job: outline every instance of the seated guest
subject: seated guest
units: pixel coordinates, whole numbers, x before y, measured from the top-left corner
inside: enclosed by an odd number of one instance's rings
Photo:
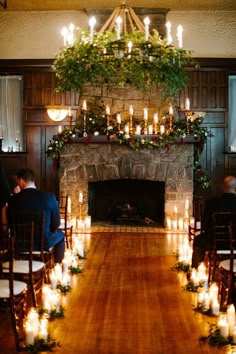
[[[7,177],[8,183],[10,193],[8,199],[9,199],[11,195],[15,194],[20,192],[20,188],[18,184],[16,176],[12,175],[11,175]],[[2,208],[2,216],[1,214],[2,220],[3,230],[7,231],[7,209],[8,203],[6,202],[4,206]]]
[[[211,250],[213,245],[212,233],[211,230],[212,220],[212,216],[213,212],[236,212],[236,178],[233,176],[227,176],[223,182],[223,193],[220,197],[216,198],[212,198],[208,199],[205,203],[203,216],[202,223],[202,230],[201,234],[195,237],[193,243],[192,267],[197,268],[200,262],[204,261],[205,254],[207,250]]]
[[[1,163],[1,159],[0,162],[0,210],[1,214],[0,221],[0,227],[5,229],[6,225],[6,219],[5,214],[6,208],[6,204],[10,196],[10,190],[6,174],[4,168]]]
[[[65,243],[64,233],[58,229],[60,222],[58,203],[54,194],[40,191],[36,188],[34,172],[30,168],[20,169],[17,175],[18,184],[21,190],[20,192],[11,196],[8,202],[7,215],[9,225],[13,224],[17,216],[17,212],[44,212],[45,218],[44,233],[45,241],[44,239],[45,246],[45,250],[48,250],[54,246],[54,261],[60,263],[64,257]]]

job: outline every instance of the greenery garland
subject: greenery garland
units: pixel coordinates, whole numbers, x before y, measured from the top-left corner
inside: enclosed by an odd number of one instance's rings
[[[75,34],[75,41],[73,45],[64,47],[61,51],[55,58],[53,67],[56,71],[58,92],[72,91],[80,91],[86,82],[98,87],[104,85],[122,87],[126,85],[132,85],[141,90],[147,90],[150,86],[155,85],[164,100],[168,97],[176,97],[179,92],[185,88],[188,79],[187,66],[198,67],[198,63],[192,57],[192,52],[169,45],[165,39],[161,39],[158,32],[155,29],[147,42],[145,39],[145,34],[136,30],[131,33],[123,33],[120,40],[117,40],[115,32],[108,30],[103,33],[94,32],[93,41],[91,40],[89,31],[77,27]],[[128,43],[132,41],[132,50],[128,51]]]
[[[157,149],[164,148],[168,150],[169,146],[177,142],[184,143],[187,133],[185,119],[180,119],[173,122],[173,131],[162,134],[158,133],[157,135],[130,135],[125,133],[123,129],[127,122],[126,120],[122,121],[120,130],[118,130],[115,117],[110,117],[110,124],[108,128],[105,113],[105,107],[102,105],[91,111],[86,111],[86,134],[84,134],[84,114],[81,112],[77,123],[71,126],[66,126],[62,132],[54,135],[50,141],[46,153],[49,159],[53,159],[56,165],[59,163],[61,152],[65,144],[69,144],[74,142],[79,138],[85,137],[85,143],[89,143],[92,137],[102,135],[107,137],[107,142],[114,142],[127,145],[132,149],[137,151],[143,149]],[[201,151],[202,151],[207,138],[212,136],[211,132],[206,128],[201,126],[204,116],[192,112],[192,120],[190,116],[188,127],[189,134],[194,138],[196,142],[194,145],[194,172],[195,182],[198,183],[202,191],[208,191],[211,184],[211,182],[206,172],[202,170],[199,160]],[[133,121],[134,127],[137,123],[143,126],[143,120],[134,117]],[[168,125],[168,114],[166,114],[166,122]]]

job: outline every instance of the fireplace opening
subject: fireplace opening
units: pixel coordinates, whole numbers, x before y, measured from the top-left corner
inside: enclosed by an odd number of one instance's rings
[[[88,211],[91,216],[93,222],[108,222],[112,224],[121,224],[148,225],[152,226],[156,225],[160,226],[164,226],[164,215],[165,193],[165,182],[157,181],[130,179],[119,179],[115,180],[108,180],[104,181],[88,182]]]

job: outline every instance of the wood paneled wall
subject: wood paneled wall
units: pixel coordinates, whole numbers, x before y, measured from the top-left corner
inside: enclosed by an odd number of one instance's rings
[[[24,85],[24,122],[26,150],[26,165],[34,170],[36,174],[38,187],[44,190],[58,192],[57,175],[53,167],[53,162],[47,158],[45,153],[49,141],[53,134],[57,133],[59,124],[50,120],[46,111],[48,107],[56,105],[61,106],[71,106],[73,110],[78,108],[79,97],[79,93],[75,92],[67,92],[63,94],[55,92],[56,82],[55,74],[51,68],[52,60],[0,60],[0,74],[19,73],[23,75]],[[236,159],[234,155],[226,153],[227,149],[228,131],[228,78],[229,74],[236,73],[236,64],[235,60],[227,59],[198,59],[202,67],[198,70],[189,70],[189,81],[185,91],[181,95],[179,99],[179,105],[180,109],[184,108],[186,96],[190,98],[191,106],[191,111],[202,111],[208,113],[203,124],[211,131],[214,136],[208,140],[201,158],[202,167],[207,170],[213,181],[213,194],[219,194],[222,180],[226,174],[236,174]],[[1,158],[5,158],[3,153]]]

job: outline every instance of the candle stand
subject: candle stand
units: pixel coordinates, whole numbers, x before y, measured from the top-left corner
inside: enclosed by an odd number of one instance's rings
[[[189,135],[190,133],[189,125],[190,119],[190,117],[192,113],[190,111],[186,111],[185,113],[186,121],[186,134]]]

